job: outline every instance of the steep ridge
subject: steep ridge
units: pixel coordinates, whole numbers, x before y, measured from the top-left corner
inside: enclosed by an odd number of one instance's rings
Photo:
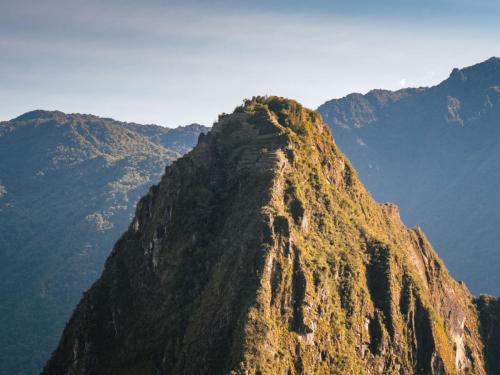
[[[222,115],[209,134],[201,136],[195,149],[168,167],[160,183],[141,199],[129,230],[116,243],[102,275],[81,300],[43,374],[450,374],[461,373],[486,374],[477,312],[466,286],[453,280],[419,228],[406,229],[394,204],[377,204],[365,190],[349,162],[338,149],[319,115],[290,100],[276,97],[258,97],[246,102],[229,115]]]
[[[148,189],[150,185],[159,181],[166,165],[194,146],[200,131],[207,131],[198,125],[170,129],[158,126],[142,126],[89,115],[65,114],[61,112],[33,111],[7,122],[0,122],[0,270],[2,277],[0,288],[0,374],[38,374],[54,348],[65,324],[81,295],[101,273],[104,262],[113,245],[129,224],[137,201]]]
[[[500,232],[496,229],[500,224],[500,202],[498,198],[500,187],[500,58],[492,58],[479,64],[462,69],[454,69],[448,78],[437,86],[428,88],[410,88],[397,91],[374,90],[365,95],[352,94],[340,99],[329,101],[319,107],[319,112],[330,126],[338,144],[353,163],[364,184],[377,200],[395,202],[401,209],[402,217],[407,225],[420,224],[425,231],[454,276],[465,281],[476,295],[481,292],[500,294]]]

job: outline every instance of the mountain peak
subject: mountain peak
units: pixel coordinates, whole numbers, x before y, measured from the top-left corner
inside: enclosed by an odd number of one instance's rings
[[[460,69],[458,68],[454,68],[451,73],[449,79],[439,85],[445,85],[449,83],[466,82],[473,85],[488,88],[496,85],[500,85],[500,58],[496,57],[492,57],[484,61],[474,65]]]
[[[500,68],[500,58],[494,56],[490,58],[481,62],[462,68],[454,68],[451,73],[458,71],[470,72],[473,71],[486,71],[492,68],[496,68],[496,69]]]
[[[237,107],[233,113],[229,115],[225,114],[221,115],[218,122],[214,126],[214,131],[219,132],[226,127],[231,127],[235,122],[244,127],[250,123],[245,120],[252,118],[252,125],[257,127],[260,132],[278,132],[287,129],[289,131],[304,134],[309,131],[310,126],[321,123],[320,115],[313,111],[306,109],[299,103],[294,100],[276,96],[256,96],[251,99],[245,100],[243,105]]]
[[[81,301],[44,373],[168,373],[267,374],[340,373],[407,373],[446,374],[470,371],[485,375],[478,325],[470,295],[464,286],[453,281],[421,231],[404,227],[394,206],[376,204],[358,180],[354,169],[336,146],[320,115],[291,100],[278,97],[253,97],[229,115],[221,115],[211,132],[201,137],[194,150],[167,168],[162,180],[139,203],[131,226],[116,244],[101,277]]]
[[[486,63],[494,63],[496,64],[500,63],[500,57],[493,56],[483,62]]]
[[[12,120],[15,121],[27,121],[39,119],[46,119],[63,116],[67,116],[62,112],[58,111],[50,111],[44,110],[38,109],[40,110],[33,110],[25,113]]]

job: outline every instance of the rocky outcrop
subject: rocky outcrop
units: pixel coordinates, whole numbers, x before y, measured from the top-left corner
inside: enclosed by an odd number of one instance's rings
[[[376,204],[360,183],[352,166],[340,152],[319,115],[288,99],[260,97],[247,101],[232,114],[222,116],[211,132],[201,138],[194,150],[168,167],[162,179],[139,203],[131,226],[116,244],[100,279],[83,297],[66,328],[59,344],[43,374],[396,374],[486,374],[476,309],[467,287],[453,280],[419,228],[407,229],[400,220],[396,206]]]

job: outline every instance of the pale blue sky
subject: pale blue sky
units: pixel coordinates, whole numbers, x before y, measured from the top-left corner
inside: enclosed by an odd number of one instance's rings
[[[195,122],[210,125],[221,111],[229,112],[245,98],[255,95],[272,94],[294,98],[313,108],[332,98],[376,88],[398,89],[404,86],[433,85],[447,77],[452,68],[470,65],[500,54],[500,1],[470,0],[284,1],[250,1],[71,0],[0,0],[0,120],[7,120],[32,109],[56,109],[68,112],[90,113],[122,120],[173,126]]]

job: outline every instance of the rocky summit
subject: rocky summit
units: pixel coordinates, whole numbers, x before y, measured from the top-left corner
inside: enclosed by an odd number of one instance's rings
[[[103,274],[81,300],[43,374],[352,374],[498,374],[494,347],[498,333],[498,302],[486,296],[476,304],[465,285],[452,279],[420,228],[407,229],[401,222],[396,205],[376,203],[361,184],[353,167],[338,149],[321,117],[294,101],[276,97],[258,97],[246,102],[231,114],[221,116],[211,132],[201,137],[195,149],[169,166],[161,180],[139,201],[134,219],[109,256]]]

